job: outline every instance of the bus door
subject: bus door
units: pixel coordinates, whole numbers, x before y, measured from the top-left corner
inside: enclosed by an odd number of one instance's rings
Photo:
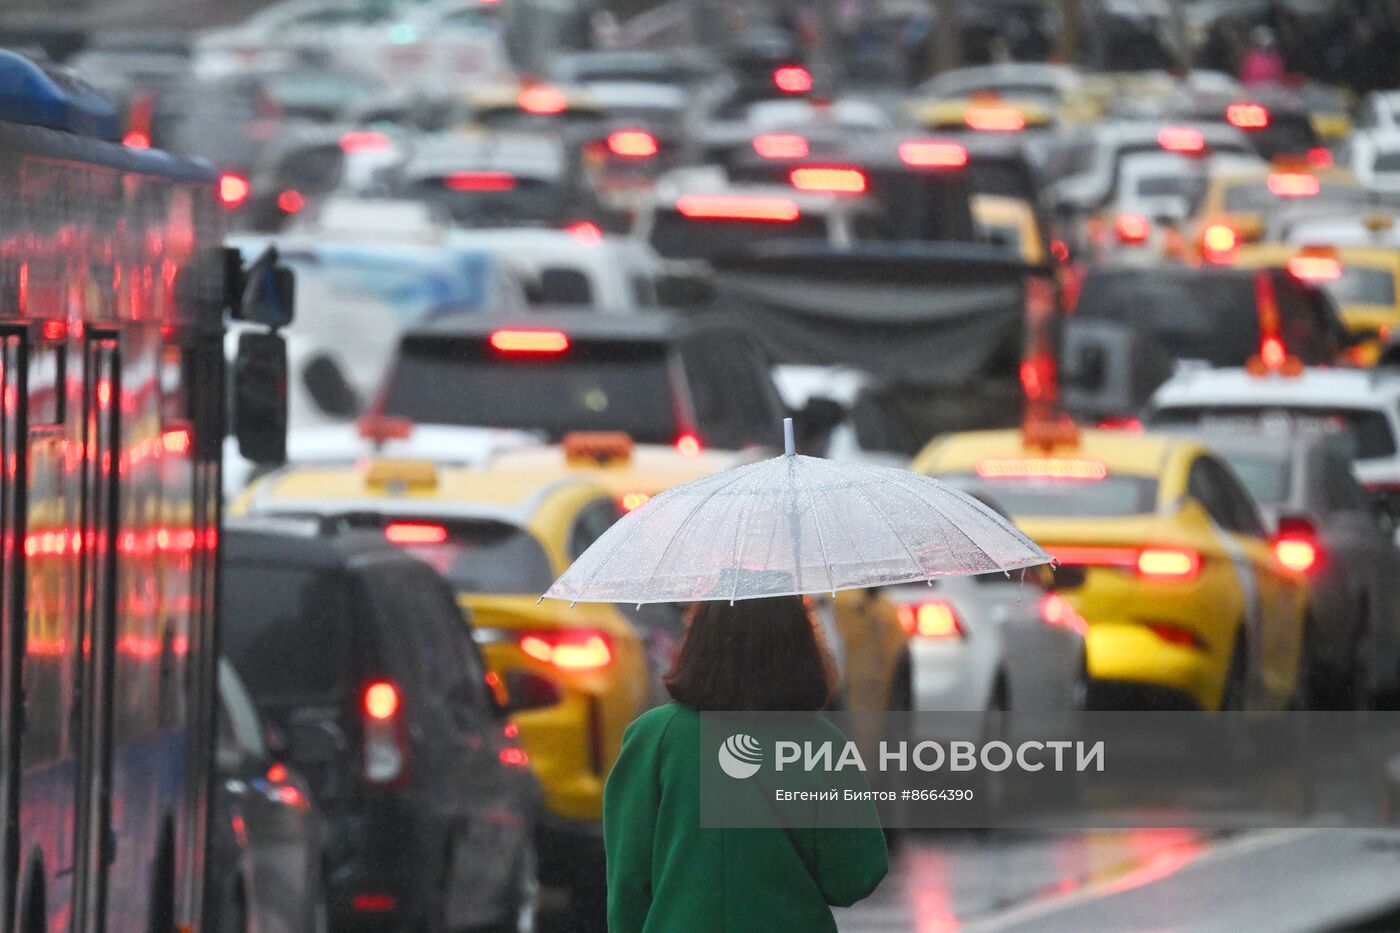
[[[81,485],[82,512],[81,587],[78,664],[79,770],[75,850],[76,860],[75,892],[79,915],[71,928],[79,933],[100,932],[106,899],[107,864],[116,853],[111,821],[112,693],[116,619],[117,485],[119,470],[120,369],[117,337],[90,332],[85,347]]]
[[[0,328],[0,873],[0,929],[11,929],[16,894],[14,887],[17,876],[17,805],[19,726],[18,675],[25,628],[24,522],[25,506],[21,478],[26,477],[26,430],[23,421],[26,410],[24,333]]]

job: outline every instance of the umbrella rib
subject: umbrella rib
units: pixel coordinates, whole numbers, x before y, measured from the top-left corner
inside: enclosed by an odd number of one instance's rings
[[[904,549],[916,571],[921,574],[925,572],[922,564],[915,556],[912,549],[905,540],[884,511],[875,500],[860,486],[853,482],[850,487],[858,492],[869,504],[885,523],[894,537]]]
[[[753,515],[760,497],[756,495],[751,498],[744,516],[742,524],[736,532],[736,544],[737,552],[734,564],[734,583],[730,597],[732,603],[737,597],[744,553],[747,543],[747,536]]]
[[[834,577],[826,547],[824,537],[812,487],[806,476],[799,473],[803,484],[806,488],[812,505],[814,524],[818,539],[819,548],[827,574],[829,587],[834,595],[836,589],[834,581]]]
[[[749,471],[741,469],[735,471],[738,475],[712,490],[689,511],[681,522],[677,524],[677,533],[672,536],[652,570],[640,588],[644,591],[654,578],[675,544],[680,532],[697,512],[721,491],[728,488],[746,476]]]

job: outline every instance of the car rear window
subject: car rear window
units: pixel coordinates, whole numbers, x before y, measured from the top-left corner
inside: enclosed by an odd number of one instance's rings
[[[1147,330],[1161,343],[1163,349],[1178,358],[1205,359],[1216,365],[1239,365],[1258,349],[1259,336],[1253,280],[1242,276],[1156,275],[1143,270],[1088,275],[1075,310],[1075,318],[1115,321]]]
[[[1226,454],[1225,458],[1257,503],[1263,506],[1271,506],[1284,502],[1288,495],[1291,471],[1287,460],[1275,456],[1247,454]]]
[[[686,217],[676,210],[661,210],[656,213],[649,239],[652,247],[664,258],[711,258],[724,253],[740,251],[748,245],[777,240],[814,240],[824,242],[828,240],[826,217],[804,214],[791,221],[757,221],[722,219],[698,219]]]
[[[423,199],[445,211],[455,223],[476,226],[494,225],[541,225],[572,217],[583,206],[570,187],[559,181],[515,176],[493,171],[465,171],[456,175],[431,176],[416,180],[408,187],[407,196]]]
[[[1211,431],[1236,431],[1263,432],[1280,436],[1296,433],[1332,436],[1339,444],[1339,449],[1353,459],[1367,459],[1392,456],[1397,452],[1396,441],[1389,421],[1383,412],[1375,409],[1351,408],[1256,406],[1176,406],[1160,408],[1151,415],[1153,426],[1195,426]]]
[[[1310,196],[1281,196],[1274,193],[1269,187],[1267,180],[1262,180],[1227,187],[1224,199],[1224,208],[1227,213],[1249,213],[1268,212],[1293,204],[1305,204],[1311,207],[1358,206],[1367,204],[1370,198],[1366,190],[1359,187],[1321,182],[1316,193]]]
[[[554,441],[571,431],[625,431],[640,443],[673,443],[677,437],[676,405],[664,347],[661,343],[612,341],[592,342],[574,339],[564,351],[556,353],[511,353],[494,350],[485,337],[405,339],[389,379],[383,401],[383,412],[422,423],[538,430]]]
[[[1330,282],[1324,283],[1324,287],[1338,305],[1372,305],[1393,306],[1396,301],[1395,279],[1394,274],[1386,270],[1361,266],[1344,265],[1340,277]]]
[[[347,579],[336,571],[228,561],[222,569],[222,646],[249,690],[261,702],[322,697],[337,694],[352,682],[346,621],[354,612],[347,597]],[[269,658],[278,659],[276,664],[266,663]]]
[[[484,521],[441,521],[433,518],[407,517],[351,516],[346,519],[353,527],[381,529],[389,540],[430,565],[459,592],[539,595],[553,583],[554,577],[549,560],[537,540],[527,531],[502,522]]]
[[[1400,151],[1388,151],[1378,153],[1375,157],[1373,164],[1373,172],[1390,173],[1400,172]]]
[[[1155,478],[1110,473],[1102,479],[1088,481],[1073,479],[988,479],[975,474],[953,474],[938,477],[961,488],[978,490],[995,501],[1002,510],[1015,518],[1036,517],[1112,517],[1148,514],[1155,511],[1158,484]]]

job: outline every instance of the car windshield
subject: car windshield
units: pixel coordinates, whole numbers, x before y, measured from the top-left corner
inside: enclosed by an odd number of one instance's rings
[[[1155,511],[1158,483],[1155,478],[1112,473],[1095,481],[1015,478],[989,480],[974,473],[943,475],[939,477],[960,487],[982,491],[1015,519],[1042,517],[1120,517],[1147,514]]]
[[[1261,405],[1174,405],[1160,408],[1151,415],[1152,425],[1161,427],[1193,426],[1212,431],[1260,431],[1277,436],[1293,434],[1325,435],[1334,437],[1345,454],[1356,461],[1393,456],[1397,452],[1396,440],[1390,421],[1382,410],[1365,408]]]
[[[484,338],[410,337],[403,343],[384,393],[383,412],[416,422],[537,430],[555,441],[570,431],[625,431],[638,442],[670,444],[677,438],[676,404],[665,351],[662,343],[574,341],[560,353],[502,352],[492,348]]]

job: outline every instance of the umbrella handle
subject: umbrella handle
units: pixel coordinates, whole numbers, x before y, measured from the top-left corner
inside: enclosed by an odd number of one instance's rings
[[[785,452],[786,456],[794,456],[796,453],[793,420],[791,417],[785,417],[783,421]]]

